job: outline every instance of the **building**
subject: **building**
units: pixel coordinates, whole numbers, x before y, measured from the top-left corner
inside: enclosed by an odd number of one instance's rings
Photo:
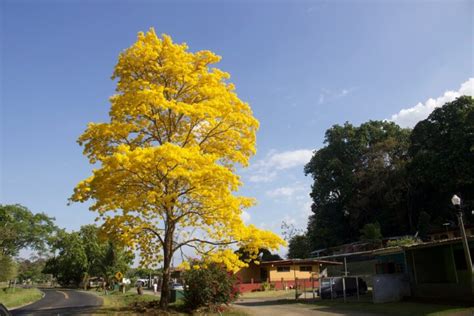
[[[456,227],[448,227],[435,229],[430,231],[427,236],[427,240],[429,241],[433,241],[449,239],[460,237],[460,231],[459,227],[455,226]],[[467,237],[468,236],[474,236],[474,226],[472,225],[465,225],[465,229]]]
[[[469,270],[466,262],[464,249],[461,238],[453,238],[451,239],[441,240],[404,247],[407,269],[410,281],[412,296],[416,297],[433,298],[441,298],[474,301],[473,276],[473,272]],[[469,247],[472,255],[474,252],[474,238],[469,236]]]
[[[287,260],[264,261],[259,264],[250,263],[248,267],[244,268],[237,272],[237,287],[242,292],[246,292],[260,290],[265,282],[269,283],[276,289],[283,289],[294,288],[296,280],[305,284],[309,287],[319,287],[318,279],[323,268],[330,265],[339,265],[342,263],[315,259],[289,259]]]

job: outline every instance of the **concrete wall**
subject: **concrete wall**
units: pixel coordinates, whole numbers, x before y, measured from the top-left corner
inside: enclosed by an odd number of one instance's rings
[[[240,269],[237,273],[236,276],[239,283],[245,283],[260,282],[260,271],[261,267],[262,266],[251,263],[248,267]],[[261,280],[264,281],[266,280]]]
[[[373,276],[373,299],[374,303],[380,303],[395,302],[399,301],[403,299],[403,297],[407,297],[411,295],[410,288],[409,279],[408,275],[404,274],[379,274]]]

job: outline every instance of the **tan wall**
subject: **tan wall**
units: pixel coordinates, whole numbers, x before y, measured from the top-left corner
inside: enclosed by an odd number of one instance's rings
[[[309,279],[311,276],[318,277],[319,273],[319,264],[312,265],[312,272],[306,271],[300,271],[300,265],[290,265],[290,272],[278,272],[276,266],[268,266],[269,272],[270,281],[281,281],[282,278],[287,281],[291,280],[295,280],[295,277],[299,279]],[[304,266],[308,266],[310,265],[302,265]]]

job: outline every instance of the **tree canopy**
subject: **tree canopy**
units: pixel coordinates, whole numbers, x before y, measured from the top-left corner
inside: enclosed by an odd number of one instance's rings
[[[219,62],[220,57],[209,51],[189,52],[186,44],[175,44],[167,34],[159,38],[152,29],[146,33],[139,33],[137,42],[120,54],[113,76],[118,81],[115,95],[111,99],[110,122],[90,124],[78,141],[84,147],[84,153],[97,168],[90,177],[78,184],[72,197],[73,201],[93,200],[92,210],[97,211],[104,222],[103,229],[129,246],[139,248],[143,264],[163,262],[163,286],[160,306],[166,308],[168,303],[168,281],[172,256],[183,247],[190,247],[212,261],[223,263],[228,269],[235,270],[245,265],[228,245],[244,248],[255,257],[260,247],[275,249],[284,242],[272,232],[260,230],[252,225],[245,225],[241,217],[242,210],[253,205],[254,200],[234,194],[242,184],[235,172],[236,163],[247,167],[250,156],[255,153],[255,142],[258,122],[253,116],[250,106],[238,98],[234,85],[228,82],[229,74],[211,66]]]
[[[462,198],[465,209],[470,211],[474,206],[474,99],[469,96],[463,96],[434,110],[427,119],[419,122],[414,128],[411,134],[409,151],[411,159],[408,169],[409,178],[412,185],[411,202],[419,213],[424,212],[429,214],[433,223],[439,225],[449,220],[456,220],[450,207],[452,194],[458,194]],[[471,213],[466,211],[467,219],[473,220]]]
[[[455,192],[463,198],[464,210],[470,210],[474,204],[474,102],[472,97],[463,96],[434,110],[427,119],[420,121],[413,130],[401,128],[392,122],[380,121],[372,121],[356,126],[346,122],[343,126],[335,125],[326,131],[324,147],[316,151],[311,160],[305,167],[305,173],[312,176],[314,181],[311,194],[313,201],[312,209],[313,213],[309,218],[307,234],[312,250],[358,240],[362,230],[373,235],[377,229],[375,222],[379,224],[379,233],[384,236],[393,236],[418,233],[423,237],[430,228],[438,226],[447,221],[454,221],[454,213],[451,209],[450,198]],[[468,221],[473,221],[472,215],[466,211]]]
[[[310,219],[308,226],[308,232],[311,243],[314,248],[321,248],[359,239],[359,231],[366,223],[378,221],[382,225],[382,230],[393,236],[408,229],[408,211],[402,199],[407,185],[404,176],[408,150],[410,130],[401,128],[392,122],[370,121],[357,127],[347,123],[342,126],[336,125],[326,131],[325,146],[316,152],[309,163],[305,167],[305,173],[312,175],[314,181],[311,194],[313,201],[312,209],[314,214]]]
[[[134,256],[121,245],[112,239],[99,236],[99,228],[93,225],[85,225],[77,232],[70,233],[63,231],[59,233],[58,237],[52,245],[52,249],[55,254],[52,258],[48,259],[43,272],[53,274],[61,285],[73,285],[77,286],[82,282],[87,282],[88,277],[92,276],[101,277],[108,280],[117,272],[126,273],[133,260]]]
[[[43,213],[33,213],[27,208],[21,205],[17,204],[15,205],[0,205],[0,254],[7,256],[17,256],[20,250],[28,247],[34,250],[43,251],[46,249],[49,240],[57,228],[53,222],[54,218],[49,217]]]

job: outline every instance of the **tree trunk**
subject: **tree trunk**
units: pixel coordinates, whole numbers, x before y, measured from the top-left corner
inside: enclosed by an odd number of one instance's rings
[[[165,233],[165,238],[163,248],[164,259],[163,262],[163,277],[161,289],[161,296],[159,305],[161,309],[166,310],[168,306],[170,297],[170,290],[169,285],[170,281],[171,269],[170,265],[171,265],[172,254],[173,236],[173,230],[168,227],[168,229]]]
[[[159,304],[161,309],[166,310],[168,306],[170,297],[170,291],[169,287],[171,270],[170,269],[170,262],[168,262],[164,261],[163,276],[161,288],[161,293],[160,302]]]

